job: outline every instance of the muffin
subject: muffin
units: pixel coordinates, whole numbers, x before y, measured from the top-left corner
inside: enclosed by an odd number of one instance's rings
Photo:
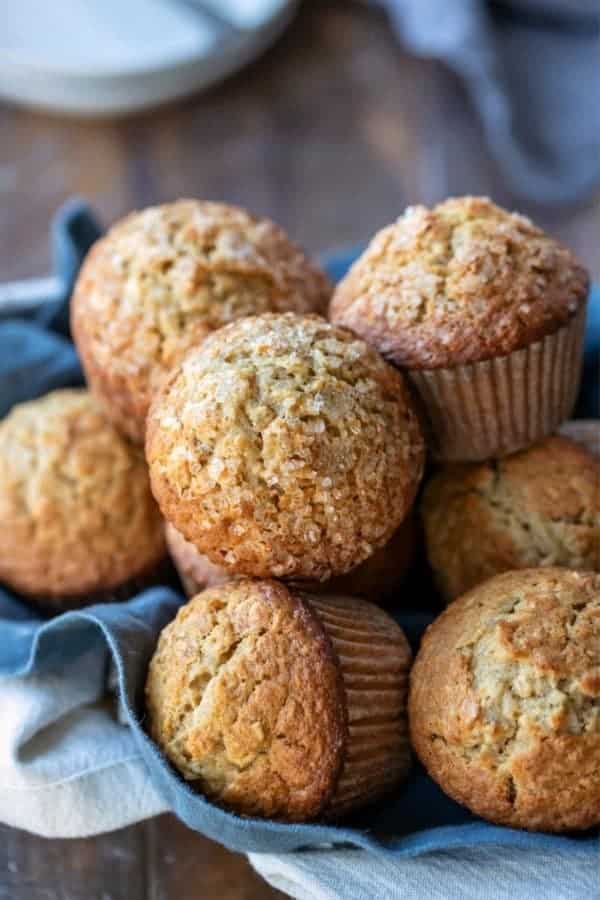
[[[215,203],[184,200],[134,213],[117,223],[90,251],[77,281],[72,304],[72,330],[89,386],[115,425],[133,441],[143,443],[145,421],[151,397],[167,371],[179,362],[186,349],[199,344],[207,334],[238,317],[270,311],[324,312],[330,291],[328,280],[273,221],[256,218],[242,209]]]
[[[226,569],[209,561],[206,556],[201,555],[193,544],[186,540],[183,535],[168,521],[165,525],[165,537],[169,554],[181,581],[186,596],[190,598],[206,588],[215,587],[229,581],[231,577]]]
[[[422,510],[428,558],[443,597],[448,602],[490,577],[505,571],[534,567],[563,566],[572,569],[600,570],[600,461],[583,447],[564,437],[554,436],[526,450],[501,460],[475,464],[449,465],[437,473],[428,483],[423,495]]]
[[[429,773],[446,793],[475,813],[498,824],[534,830],[557,831],[588,828],[600,822],[600,575],[550,568],[505,573],[489,580],[457,600],[428,628],[411,674],[409,715],[412,744]]]
[[[589,452],[596,456],[600,456],[600,419],[591,419],[583,420],[572,420],[565,423],[561,426],[559,430],[561,434],[585,447]]]
[[[0,580],[22,594],[34,599],[43,610],[58,611],[109,597],[116,599],[145,583],[156,572],[166,555],[162,520],[151,493],[146,464],[142,456],[107,422],[87,390],[57,390],[42,398],[15,407],[0,424]]]
[[[305,587],[314,592],[350,593],[355,596],[363,596],[375,602],[382,602],[389,598],[394,590],[399,587],[414,561],[417,539],[417,530],[413,515],[409,515],[393,535],[389,542],[349,573],[335,577],[324,583],[315,582]],[[168,549],[187,596],[192,597],[203,589],[224,583],[232,578],[226,569],[211,562],[204,556],[168,522],[164,530]]]
[[[430,210],[422,206],[410,207],[396,223],[380,231],[335,290],[330,309],[330,320],[351,329],[377,348],[390,361],[404,370],[420,399],[433,453],[438,459],[462,461],[479,460],[515,452],[551,434],[572,412],[580,377],[589,277],[573,255],[525,218],[505,211],[484,198],[465,197],[449,199]]]
[[[165,517],[203,555],[232,574],[323,581],[351,570],[385,544],[407,516],[423,470],[422,437],[401,376],[365,343],[315,316],[269,314],[239,320],[220,330],[187,355],[180,369],[171,375],[153,403],[148,419],[146,449],[153,491]]]
[[[397,787],[409,769],[410,758],[405,711],[410,650],[401,629],[384,611],[366,601],[342,596],[316,597],[290,588],[277,581],[243,580],[229,582],[201,593],[180,609],[174,621],[163,630],[149,668],[146,689],[149,732],[169,761],[189,782],[213,801],[240,814],[292,821],[338,817]]]

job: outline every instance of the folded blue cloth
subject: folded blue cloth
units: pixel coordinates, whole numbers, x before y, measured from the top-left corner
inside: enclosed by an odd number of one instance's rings
[[[516,190],[540,203],[566,203],[588,198],[600,181],[600,106],[597,101],[600,90],[600,4],[595,0],[399,0],[371,0],[387,10],[395,29],[410,53],[443,62],[462,79],[481,120],[490,151],[503,170],[503,174]]]
[[[566,849],[575,854],[599,854],[600,842],[598,830],[575,836],[554,836],[529,833],[487,825],[447,798],[417,765],[407,784],[387,799],[347,820],[342,826],[314,824],[287,825],[266,821],[240,818],[209,803],[180,779],[145,733],[142,699],[146,668],[160,629],[172,618],[183,598],[168,586],[150,589],[126,603],[99,604],[46,621],[40,620],[20,599],[0,588],[0,675],[36,679],[36,683],[59,679],[66,668],[76,672],[78,661],[88,666],[92,655],[107,669],[113,664],[123,714],[146,766],[150,780],[171,809],[184,823],[236,851],[277,853],[318,845],[351,845],[394,857],[415,856],[430,851],[489,844],[521,848]],[[99,231],[84,204],[73,203],[60,213],[53,228],[59,271],[65,282],[64,302],[33,316],[29,321],[0,321],[0,402],[3,413],[17,402],[55,387],[80,382],[81,374],[68,334],[67,307],[71,284],[83,255]],[[598,416],[598,363],[600,343],[600,294],[593,297],[586,370],[588,380],[580,397],[579,416]],[[414,645],[431,616],[400,610],[397,617]],[[333,277],[339,277],[353,256],[346,255],[330,260],[328,267]]]

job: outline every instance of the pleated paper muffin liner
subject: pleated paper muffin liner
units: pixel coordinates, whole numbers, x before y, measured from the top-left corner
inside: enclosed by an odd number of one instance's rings
[[[590,452],[596,456],[600,456],[600,420],[596,419],[582,419],[580,420],[572,420],[564,423],[559,430],[559,433],[584,447]]]
[[[197,550],[193,544],[185,539],[183,535],[170,523],[165,522],[165,537],[167,548],[184,590],[186,597],[191,598],[203,590],[223,583],[233,578],[226,570],[211,562]]]
[[[415,515],[409,514],[390,539],[388,543],[349,573],[337,576],[325,582],[297,581],[292,579],[287,583],[314,594],[331,593],[365,597],[375,603],[383,605],[394,596],[394,591],[407,575],[414,561],[417,551],[418,533]],[[165,523],[165,537],[169,553],[187,597],[191,598],[204,589],[221,584],[236,577],[204,556],[170,523]]]
[[[569,322],[557,331],[530,345],[504,356],[456,367],[424,370],[406,370],[406,376],[418,396],[432,455],[437,461],[476,461],[503,456],[525,448],[552,434],[571,414],[575,403],[581,375],[586,311],[586,303],[582,303]]]
[[[162,584],[172,584],[174,576],[174,569],[170,560],[166,558],[139,574],[112,588],[104,590],[100,589],[79,595],[66,595],[62,597],[53,596],[49,597],[31,597],[25,598],[28,605],[39,611],[43,617],[55,616],[68,611],[81,609],[88,606],[100,603],[126,602],[144,590]]]
[[[311,596],[309,602],[319,619],[330,641],[338,662],[346,699],[347,740],[343,766],[334,794],[323,813],[325,818],[336,819],[394,789],[407,776],[411,761],[406,708],[411,653],[403,633],[391,625],[389,617],[372,604],[341,596]]]

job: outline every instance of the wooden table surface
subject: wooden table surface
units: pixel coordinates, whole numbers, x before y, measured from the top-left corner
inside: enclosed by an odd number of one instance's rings
[[[575,248],[596,277],[600,279],[600,198],[572,209],[541,209],[511,194],[486,149],[478,123],[457,80],[435,62],[417,60],[405,54],[391,34],[383,16],[352,2],[305,2],[299,17],[279,44],[259,62],[207,94],[152,114],[113,122],[76,122],[0,106],[0,281],[48,272],[47,225],[54,210],[72,193],[88,197],[106,224],[133,208],[185,196],[225,200],[274,217],[312,252],[362,242],[411,202],[431,203],[451,193],[487,193],[501,203],[522,209]],[[0,900],[200,900],[251,900],[281,897],[254,874],[246,860],[189,831],[169,815],[97,839],[49,842],[0,826]]]

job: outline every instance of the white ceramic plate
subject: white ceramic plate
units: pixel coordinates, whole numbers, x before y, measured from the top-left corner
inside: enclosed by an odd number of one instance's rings
[[[213,84],[252,60],[271,44],[290,20],[299,0],[122,0],[0,0],[2,8],[0,35],[0,98],[63,113],[91,116],[127,114],[182,97]]]

